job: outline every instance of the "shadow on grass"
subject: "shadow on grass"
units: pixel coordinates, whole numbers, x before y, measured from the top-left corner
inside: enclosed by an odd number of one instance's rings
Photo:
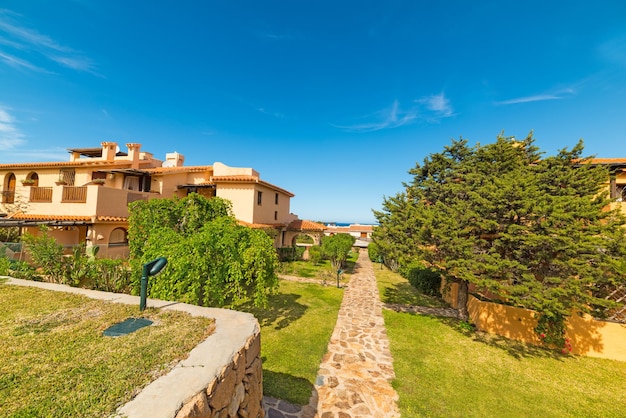
[[[251,302],[242,305],[238,309],[252,314],[256,317],[262,327],[271,327],[277,330],[283,329],[293,322],[297,320],[303,316],[308,308],[307,306],[296,302],[302,295],[292,294],[285,294],[279,293],[268,298],[268,305],[266,308],[258,307],[254,307]]]
[[[313,384],[304,378],[294,376],[284,373],[263,369],[263,379],[264,395],[270,396],[274,398],[281,399],[296,405],[306,405],[308,404],[314,388]]]
[[[438,321],[446,325],[463,336],[470,338],[474,341],[497,349],[505,352],[512,357],[516,359],[529,358],[550,358],[562,361],[565,356],[557,351],[510,339],[500,336],[476,330],[474,326],[458,319],[437,317]]]
[[[400,283],[396,283],[391,286],[384,289],[383,302],[393,304],[410,305],[432,307],[449,307],[443,300],[433,296],[428,296],[421,293],[408,282],[402,282]]]
[[[354,273],[354,270],[356,265],[356,261],[346,260],[344,263],[344,264],[343,268],[345,272],[350,274]]]

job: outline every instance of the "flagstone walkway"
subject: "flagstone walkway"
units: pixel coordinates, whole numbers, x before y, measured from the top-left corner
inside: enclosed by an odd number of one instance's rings
[[[329,344],[327,353],[321,363],[313,395],[310,404],[302,408],[271,398],[265,398],[266,417],[275,418],[359,418],[372,417],[383,418],[400,416],[396,402],[399,397],[389,382],[395,377],[382,313],[382,309],[372,265],[367,255],[367,251],[361,251],[353,275],[345,291],[337,322]]]

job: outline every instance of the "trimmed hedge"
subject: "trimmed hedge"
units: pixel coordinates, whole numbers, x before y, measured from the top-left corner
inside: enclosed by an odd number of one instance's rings
[[[422,265],[418,263],[413,263],[399,270],[400,274],[408,280],[411,285],[412,285],[424,294],[432,296],[441,296],[440,287],[441,289],[441,275],[438,271],[426,268]]]

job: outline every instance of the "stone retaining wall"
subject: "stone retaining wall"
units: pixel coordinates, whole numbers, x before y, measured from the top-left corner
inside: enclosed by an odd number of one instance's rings
[[[257,333],[248,340],[245,345],[234,357],[232,362],[223,368],[217,377],[210,383],[206,389],[196,395],[183,406],[181,410],[177,413],[176,418],[215,417],[236,417],[249,418],[264,417],[264,412],[262,406],[262,374],[260,354],[260,334]]]

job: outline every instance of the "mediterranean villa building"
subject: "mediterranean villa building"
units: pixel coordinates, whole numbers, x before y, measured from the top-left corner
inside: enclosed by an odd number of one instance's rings
[[[299,233],[320,234],[324,226],[313,222],[300,220],[290,212],[290,200],[295,194],[260,179],[260,174],[251,168],[236,168],[217,162],[210,166],[184,166],[184,156],[176,152],[166,154],[165,161],[154,158],[152,154],[141,150],[141,144],[127,143],[127,152],[121,152],[116,142],[103,142],[99,148],[83,148],[69,149],[69,161],[0,164],[0,227],[20,227],[23,232],[37,233],[39,225],[49,225],[52,234],[59,243],[68,246],[84,243],[88,246],[100,246],[99,256],[113,258],[128,256],[128,202],[160,198],[184,197],[194,192],[207,197],[217,196],[231,201],[234,215],[241,224],[254,228],[275,229],[275,247],[291,246]]]
[[[624,215],[626,215],[626,159],[622,158],[595,158],[590,160],[590,164],[607,166],[611,175],[608,184],[610,197],[613,201],[612,208],[619,207]]]

